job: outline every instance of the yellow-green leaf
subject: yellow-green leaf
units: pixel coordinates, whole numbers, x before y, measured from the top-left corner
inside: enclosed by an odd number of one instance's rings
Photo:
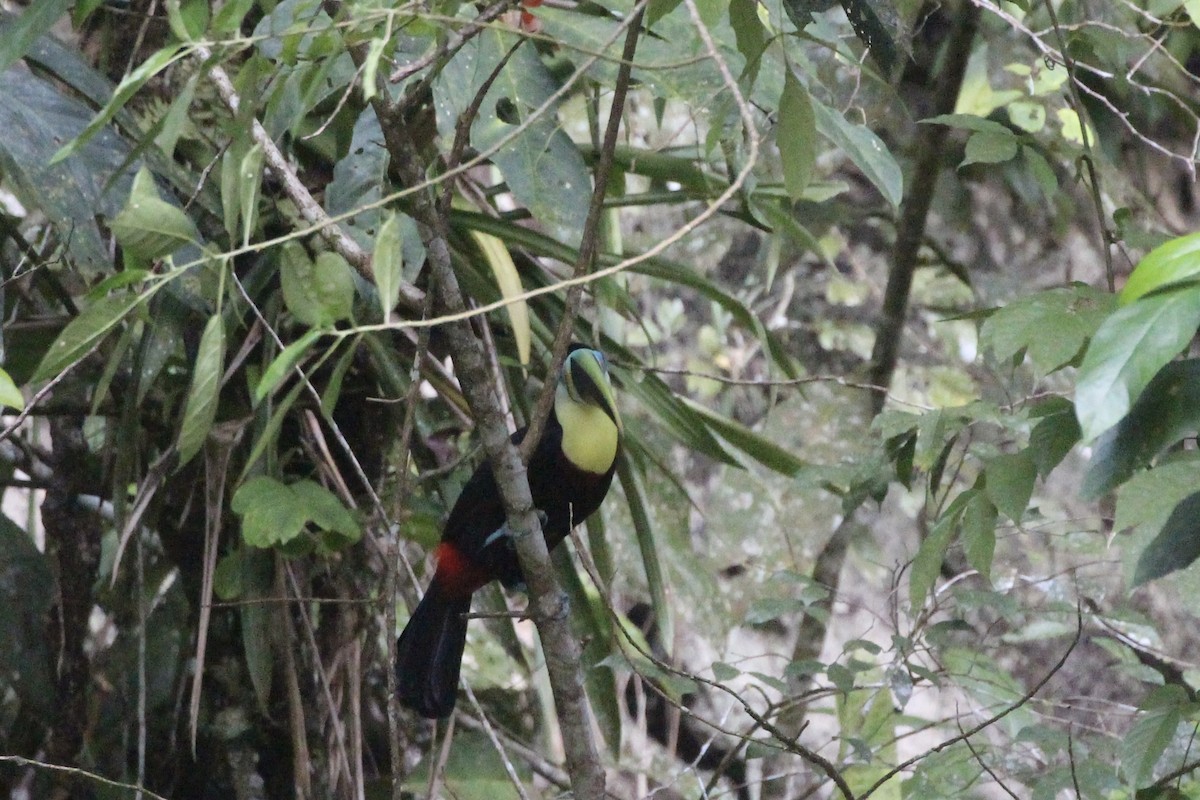
[[[510,302],[505,307],[511,322],[520,362],[527,365],[530,357],[531,333],[527,303],[523,300],[513,300],[522,295],[524,291],[517,270],[510,253],[502,240],[489,234],[472,229],[471,234],[496,278],[502,297]]]
[[[5,407],[12,408],[19,411],[24,409],[25,404],[24,397],[9,374],[2,368],[0,368],[0,408]]]

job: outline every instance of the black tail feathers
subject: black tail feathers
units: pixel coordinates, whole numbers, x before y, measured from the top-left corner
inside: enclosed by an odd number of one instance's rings
[[[454,709],[467,629],[467,619],[463,616],[470,611],[471,597],[449,597],[435,579],[413,613],[397,642],[396,669],[398,696],[401,704],[430,719],[449,716]]]

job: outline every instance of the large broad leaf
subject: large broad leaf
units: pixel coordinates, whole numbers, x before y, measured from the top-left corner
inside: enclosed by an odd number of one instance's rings
[[[1188,453],[1171,462],[1137,474],[1118,489],[1113,530],[1122,531],[1135,526],[1144,525],[1162,526],[1172,510],[1200,487],[1200,460],[1195,453]]]
[[[530,123],[533,113],[549,100],[558,86],[533,48],[526,43],[514,51],[487,93],[471,129],[471,143],[481,151],[500,146],[491,158],[501,171],[514,197],[540,222],[578,234],[582,229],[591,194],[591,179],[579,151],[558,124],[556,103]],[[453,139],[459,117],[517,40],[515,34],[490,29],[464,46],[445,68],[435,86],[438,131],[449,141]],[[522,132],[515,133],[520,125],[531,123]]]
[[[75,138],[93,117],[91,109],[25,69],[14,67],[0,75],[0,131],[0,170],[25,205],[41,210],[57,227],[76,264],[84,270],[84,277],[110,267],[111,258],[96,222],[97,215],[112,217],[119,212],[129,194],[132,172],[121,172],[130,150],[124,141],[105,127],[70,157],[52,165],[50,161],[60,143]]]
[[[1031,497],[1037,473],[1033,459],[1027,450],[1012,454],[1002,454],[991,459],[985,466],[986,485],[985,492],[998,509],[1015,523],[1019,524]]]
[[[1200,323],[1200,287],[1191,286],[1175,291],[1143,298],[1118,310],[1104,322],[1094,336],[1083,361],[1076,391],[1076,409],[1085,442],[1090,441],[1116,423],[1124,416],[1156,373],[1191,341]]]
[[[1042,373],[1049,373],[1072,361],[1116,305],[1113,297],[1083,284],[1041,291],[1019,298],[991,314],[982,324],[980,334],[981,344],[992,352],[998,361],[1006,361],[1024,351]]]
[[[1200,431],[1200,358],[1168,363],[1151,381],[1128,414],[1097,441],[1091,461],[1083,482],[1082,495],[1089,500],[1103,495],[1131,477],[1135,471],[1146,466],[1167,447]]]
[[[354,280],[349,264],[338,254],[328,251],[319,253],[315,260],[309,258],[304,248],[296,242],[289,242],[281,248],[280,274],[284,300],[288,310],[302,322],[313,327],[327,327],[350,316],[355,292]]]
[[[1153,250],[1139,262],[1120,293],[1120,303],[1125,304],[1130,303],[1149,293],[1175,283],[1200,277],[1200,232],[1174,239]]]
[[[1152,783],[1154,767],[1174,739],[1184,711],[1191,711],[1193,706],[1186,689],[1177,685],[1167,685],[1155,688],[1141,705],[1135,724],[1129,729],[1122,742],[1122,768],[1131,786],[1139,789]]]
[[[339,544],[351,543],[361,538],[361,529],[351,514],[331,492],[318,484],[305,480],[288,485],[268,476],[260,475],[247,480],[236,492],[230,508],[242,517],[242,535],[245,542],[254,547],[262,548],[286,544],[301,534],[310,523],[323,532],[341,535]]]
[[[1187,567],[1193,563],[1200,554],[1200,492],[1196,492],[1178,503],[1157,536],[1141,553],[1133,580],[1135,586]]]

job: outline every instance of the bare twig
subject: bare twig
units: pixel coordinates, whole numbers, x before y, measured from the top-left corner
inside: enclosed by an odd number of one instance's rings
[[[946,740],[936,746],[897,765],[882,776],[864,792],[860,795],[858,800],[865,800],[892,778],[917,763],[959,742],[967,739],[990,727],[1030,702],[1041,690],[1063,667],[1080,642],[1083,630],[1082,609],[1077,607],[1076,612],[1077,626],[1073,639],[1061,657],[1039,681],[1018,700],[959,735]]]
[[[155,800],[167,800],[167,798],[153,792],[138,784],[134,784],[113,780],[93,772],[79,768],[60,765],[37,760],[15,755],[0,755],[0,762],[12,763],[20,766],[57,772],[78,777],[117,789],[128,790],[141,793]]]
[[[1112,251],[1113,236],[1108,226],[1095,167],[1094,155],[1085,112],[1077,86],[1075,63],[1068,50],[1058,19],[1053,2],[1046,0],[1045,5],[1059,43],[1059,50],[1069,77],[1067,82],[1072,108],[1079,120],[1084,153],[1082,161],[1088,174],[1090,192],[1093,202],[1102,241],[1102,248],[1105,258],[1107,287],[1110,292],[1115,292],[1115,276]]]

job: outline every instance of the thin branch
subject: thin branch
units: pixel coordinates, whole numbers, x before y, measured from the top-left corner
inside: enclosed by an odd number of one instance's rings
[[[515,0],[500,0],[481,11],[475,18],[460,29],[449,34],[443,43],[431,52],[410,63],[398,67],[389,78],[390,82],[397,83],[413,75],[438,61],[447,61],[469,41],[486,29],[488,25],[515,4]],[[411,105],[431,86],[439,71],[435,69],[407,91],[405,98],[400,102],[399,110],[405,110]]]
[[[403,715],[399,702],[397,677],[393,666],[396,661],[396,605],[394,599],[398,593],[400,567],[402,563],[407,572],[414,590],[420,587],[415,574],[402,549],[398,537],[389,535],[395,555],[385,560],[385,631],[387,663],[385,667],[388,693],[387,705],[393,800],[401,800],[403,794],[404,754],[400,743]],[[420,332],[409,375],[410,382],[399,444],[402,462],[396,488],[396,505],[406,508],[411,486],[411,446],[419,395],[421,361],[428,352],[429,334],[427,329]],[[432,294],[427,293],[421,316],[428,316],[432,310]]]
[[[153,800],[168,800],[163,796],[153,792],[138,784],[134,784],[113,780],[93,772],[79,768],[60,765],[37,760],[15,755],[0,755],[0,762],[7,762],[21,766],[63,773],[79,777],[107,786],[141,793]]]
[[[1067,48],[1052,0],[1046,0],[1044,4],[1059,42],[1059,48],[1068,76],[1067,82],[1072,108],[1079,120],[1081,137],[1085,153],[1082,160],[1088,174],[1090,191],[1102,240],[1102,248],[1105,258],[1107,287],[1110,292],[1115,292],[1115,275],[1112,254],[1112,245],[1114,238],[1107,224],[1095,166],[1095,159],[1084,108],[1077,86],[1075,63]]]
[[[982,755],[974,746],[971,741],[969,736],[962,740],[980,767],[990,776],[996,785],[1000,787],[1003,791],[1015,800],[1020,800],[1019,796],[1011,790],[995,771],[987,764]],[[956,718],[956,723],[960,733],[965,734],[965,730],[962,726],[961,719]]]
[[[967,739],[990,727],[1030,702],[1051,679],[1061,670],[1081,640],[1083,628],[1082,609],[1076,606],[1077,625],[1074,637],[1063,655],[1037,683],[1019,699],[970,729],[935,746],[897,765],[882,776],[860,796],[858,800],[864,800],[894,777],[915,764],[959,742]]]
[[[623,116],[639,34],[648,0],[642,0],[635,8],[627,31],[622,57],[615,84],[604,137],[595,170],[593,191],[583,228],[578,256],[573,272],[573,278],[586,277],[594,268],[599,238],[599,231],[621,123]],[[547,376],[556,376],[561,369],[570,345],[576,317],[584,286],[580,284],[568,288],[564,302],[564,309],[552,347],[552,355]],[[540,439],[553,404],[557,382],[548,377],[543,386],[529,420],[528,431],[521,447],[521,458],[527,462]]]
[[[908,312],[910,292],[942,158],[948,127],[940,125],[919,125],[915,135],[915,155],[912,180],[908,182],[908,190],[901,206],[890,268],[880,317],[876,327],[868,383],[883,387],[889,387],[895,370]],[[969,0],[963,4],[958,13],[941,70],[934,102],[934,114],[949,114],[955,109],[976,33],[981,10]],[[885,394],[876,391],[872,396],[871,408],[874,416],[883,408]]]
[[[1079,784],[1074,751],[1074,743],[1073,726],[1068,723],[1067,735],[1068,761],[1072,784],[1077,800],[1084,800],[1084,796],[1082,792]]]

